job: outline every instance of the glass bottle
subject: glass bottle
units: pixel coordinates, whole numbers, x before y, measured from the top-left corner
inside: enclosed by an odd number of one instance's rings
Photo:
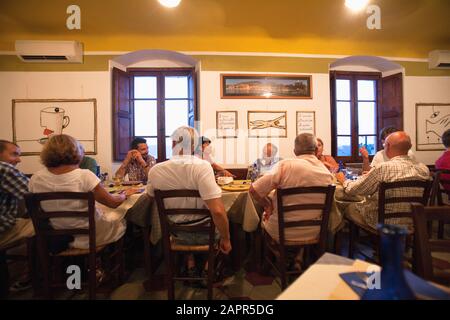
[[[399,226],[394,225],[380,224],[378,227],[380,238],[381,272],[380,277],[381,281],[379,289],[375,288],[371,289],[367,289],[362,297],[362,300],[408,300],[415,299],[415,295],[409,286],[404,275],[403,264],[403,259],[405,239],[407,234],[407,229]]]

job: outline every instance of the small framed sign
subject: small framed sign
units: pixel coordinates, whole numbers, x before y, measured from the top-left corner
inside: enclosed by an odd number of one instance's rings
[[[297,125],[297,129],[296,134],[298,135],[302,133],[310,133],[315,135],[315,111],[297,111],[296,116]]]
[[[216,120],[217,138],[237,138],[238,120],[238,115],[237,111],[216,111]]]

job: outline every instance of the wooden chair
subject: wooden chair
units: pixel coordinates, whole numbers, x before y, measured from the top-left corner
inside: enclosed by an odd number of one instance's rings
[[[168,288],[168,299],[173,300],[175,299],[174,281],[207,281],[207,295],[208,299],[212,299],[213,289],[213,281],[215,260],[218,253],[218,247],[215,240],[215,226],[212,218],[204,222],[197,225],[185,225],[173,223],[169,218],[170,216],[181,215],[202,215],[211,217],[211,213],[208,209],[186,208],[170,209],[166,209],[163,199],[178,198],[200,198],[200,193],[196,190],[171,190],[169,191],[155,190],[155,199],[157,203],[161,226],[165,260],[167,269],[166,272],[166,280]],[[208,258],[208,272],[207,277],[197,277],[177,276],[175,258],[175,253],[200,253],[207,254]],[[208,244],[202,245],[187,245],[177,244],[171,236],[171,234],[177,234],[177,232],[201,233],[208,233],[209,237]]]
[[[428,207],[424,207],[423,205],[413,204],[412,207],[412,212],[414,221],[415,237],[415,246],[417,266],[416,271],[417,274],[427,280],[449,285],[450,283],[450,273],[446,273],[444,274],[433,271],[433,261],[432,252],[441,252],[450,253],[450,240],[436,239],[432,239],[427,227],[429,221],[442,221],[450,224],[450,206]]]
[[[305,247],[305,256],[309,261],[309,247],[316,249],[316,258],[319,258],[326,250],[328,230],[329,215],[331,210],[335,187],[334,185],[324,187],[301,187],[295,188],[277,189],[278,228],[279,230],[279,240],[274,239],[268,232],[263,229],[263,251],[264,263],[268,264],[281,280],[281,286],[283,290],[287,287],[287,276],[294,274],[299,275],[301,271],[287,271],[287,249],[292,249],[299,250]],[[315,226],[320,227],[320,231],[317,239],[309,241],[292,241],[286,240],[285,233],[287,229],[297,227],[312,227]],[[300,197],[308,194],[322,194],[325,200],[321,203],[308,203],[285,205],[284,202],[285,197],[295,195]],[[320,218],[312,220],[301,219],[285,221],[287,216],[293,211],[304,211],[307,210],[322,210]],[[269,253],[278,261],[273,262]]]
[[[392,209],[388,209],[390,205],[401,204],[418,203],[424,205],[428,203],[432,182],[428,180],[410,180],[408,181],[386,182],[380,183],[378,195],[378,223],[381,224],[389,223],[388,219],[397,218],[412,218],[411,212],[410,210],[402,212],[392,212]],[[348,216],[345,217],[349,224],[349,257],[353,259],[354,253],[354,249],[359,229],[361,229],[368,233],[370,239],[370,243],[374,248],[377,253],[379,249],[379,242],[378,231],[372,227],[366,224],[357,221]],[[389,196],[390,192],[396,189],[403,189],[405,188],[414,188],[421,189],[422,191],[421,195],[404,197],[402,196],[397,197]],[[406,240],[411,242],[411,238]]]
[[[88,263],[81,267],[82,274],[88,273],[87,281],[82,282],[82,286],[87,285],[89,289],[89,299],[95,299],[98,285],[96,275],[96,266],[97,257],[104,255],[109,251],[108,259],[113,260],[113,264],[108,271],[108,273],[117,277],[117,282],[122,282],[124,273],[123,256],[123,237],[115,243],[96,247],[95,201],[93,192],[84,193],[68,192],[53,192],[49,193],[29,193],[25,195],[26,204],[34,225],[37,240],[38,258],[43,280],[43,288],[45,297],[49,300],[52,296],[51,288],[67,288],[66,282],[53,270],[60,266],[62,258],[75,258],[80,257]],[[49,249],[49,243],[61,237],[68,237],[76,235],[88,235],[89,239],[89,249],[81,249],[69,248],[53,255]],[[81,200],[86,201],[88,207],[87,211],[69,211],[47,212],[42,209],[41,202],[51,200]],[[85,217],[88,222],[88,229],[61,229],[55,230],[50,225],[49,218],[71,218],[75,218]],[[57,275],[58,276],[60,281],[54,281]]]
[[[450,178],[441,176],[444,175],[450,175],[450,170],[439,169],[434,171],[433,178],[433,184],[431,192],[430,201],[430,205],[435,205],[439,206],[450,205],[450,192],[445,189],[444,186],[450,186]],[[445,223],[440,221],[438,223],[438,238],[443,239],[444,229]],[[448,200],[444,202],[444,196],[446,195]]]

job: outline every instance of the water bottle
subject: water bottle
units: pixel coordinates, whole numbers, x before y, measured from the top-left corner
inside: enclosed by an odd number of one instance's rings
[[[344,170],[344,166],[342,161],[341,160],[338,162],[339,166],[338,172],[343,172]]]
[[[399,226],[383,224],[379,224],[377,229],[378,229],[380,236],[380,245],[381,265],[382,269],[380,275],[381,281],[379,289],[375,288],[367,289],[362,297],[362,300],[410,300],[415,299],[415,295],[409,286],[404,275],[403,264],[404,244],[407,233],[407,229]]]

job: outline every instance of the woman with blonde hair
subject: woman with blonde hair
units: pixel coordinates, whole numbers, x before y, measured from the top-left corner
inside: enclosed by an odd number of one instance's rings
[[[131,194],[137,191],[131,190],[124,194],[112,195],[108,193],[100,183],[99,178],[88,169],[80,169],[79,165],[84,156],[82,148],[78,141],[69,135],[62,134],[52,136],[43,148],[40,157],[45,168],[34,174],[29,182],[29,190],[34,193],[53,192],[93,192],[96,201],[110,208],[117,208]],[[96,206],[96,245],[99,246],[114,242],[121,238],[125,234],[126,224],[123,219],[107,219],[104,213]],[[87,209],[87,202],[82,200],[53,200],[43,202],[42,206],[45,211],[83,211]],[[88,228],[87,218],[75,218],[53,218],[49,221],[54,229],[81,228]],[[88,237],[84,235],[75,237],[73,242],[68,245],[74,248],[87,249],[89,246]]]
[[[322,139],[318,138],[317,139],[317,145],[316,156],[330,171],[331,172],[337,172],[339,168],[339,165],[331,155],[324,155],[323,153],[323,149],[324,145]]]

